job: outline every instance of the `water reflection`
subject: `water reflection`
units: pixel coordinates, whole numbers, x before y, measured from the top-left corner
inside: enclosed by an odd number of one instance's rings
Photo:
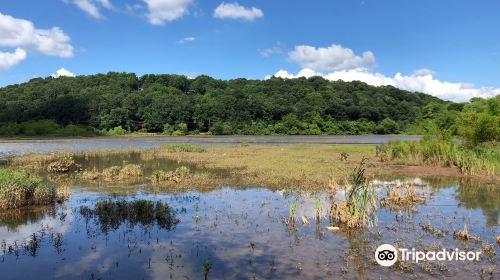
[[[105,194],[74,189],[73,195],[65,206],[36,212],[27,209],[17,212],[20,217],[0,219],[0,234],[1,248],[0,277],[18,279],[56,278],[73,279],[91,278],[160,279],[199,279],[204,277],[206,264],[209,264],[208,279],[270,279],[375,278],[427,278],[431,276],[444,277],[473,278],[486,266],[496,265],[496,259],[467,264],[467,271],[463,271],[463,263],[448,263],[443,271],[433,270],[431,275],[426,267],[417,265],[409,272],[397,268],[390,271],[373,263],[374,248],[383,242],[428,249],[436,245],[454,248],[464,246],[449,234],[442,236],[433,235],[421,229],[420,223],[430,223],[437,228],[446,227],[452,229],[463,227],[463,222],[471,223],[471,232],[490,244],[494,233],[500,231],[498,224],[493,224],[477,210],[472,212],[467,208],[483,209],[484,213],[498,211],[498,202],[486,205],[464,186],[458,187],[451,186],[437,188],[432,192],[423,187],[430,196],[427,205],[418,205],[411,219],[401,219],[402,212],[379,209],[379,226],[367,230],[330,232],[326,228],[330,224],[326,214],[329,204],[338,199],[329,193],[298,191],[292,193],[258,189],[219,189],[209,192],[187,192],[180,194],[160,194],[136,193],[126,196],[110,196]],[[296,212],[298,217],[305,216],[311,223],[303,225],[299,219],[293,228],[284,222],[289,216],[289,201],[293,196],[298,202]],[[479,187],[474,190],[481,197],[490,197],[496,194],[494,188]],[[480,244],[468,243],[468,248],[481,250]],[[320,218],[316,219],[318,207],[322,209]]]

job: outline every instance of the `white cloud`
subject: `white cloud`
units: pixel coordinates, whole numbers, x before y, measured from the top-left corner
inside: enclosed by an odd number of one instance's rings
[[[68,3],[72,3],[74,4],[80,9],[89,15],[97,19],[102,18],[102,16],[99,9],[99,5],[107,9],[112,9],[113,5],[111,4],[110,0],[64,0],[64,2]]]
[[[79,8],[91,16],[95,18],[100,18],[102,17],[96,5],[88,0],[74,0],[73,3]]]
[[[225,4],[223,1],[214,11],[213,17],[221,19],[242,19],[248,21],[253,21],[258,18],[264,17],[263,11],[255,7],[248,8],[240,5],[237,2]]]
[[[53,27],[50,29],[36,29],[31,21],[15,18],[11,16],[0,13],[0,47],[10,47],[36,50],[44,54],[67,58],[73,56],[73,48],[69,43],[70,37],[63,32],[59,27]]]
[[[112,9],[113,7],[112,2],[111,4],[110,0],[96,0],[96,2],[100,4],[104,7],[108,9]]]
[[[309,46],[296,46],[294,50],[289,53],[289,59],[299,64],[302,68],[296,75],[285,70],[279,70],[274,76],[288,79],[300,77],[305,77],[320,76],[332,81],[340,80],[347,81],[361,81],[374,86],[393,86],[405,90],[413,92],[423,92],[437,97],[441,99],[459,102],[467,101],[474,97],[490,98],[500,94],[500,88],[486,87],[477,87],[466,83],[441,81],[435,78],[435,72],[429,69],[425,68],[415,70],[413,74],[409,75],[404,75],[400,73],[396,73],[393,77],[389,77],[383,74],[372,71],[371,68],[375,66],[375,59],[373,53],[369,51],[365,52],[362,56],[356,56],[352,50],[341,46],[334,44],[327,48],[317,48]],[[267,79],[272,76],[266,76]]]
[[[351,49],[342,47],[341,45],[332,44],[332,45],[326,48],[316,47],[304,45],[296,46],[294,50],[289,53],[289,59],[297,63],[303,67],[317,71],[332,71],[356,69],[367,69],[375,66],[375,58],[373,53],[369,51],[365,52],[360,56],[355,55]]]
[[[189,12],[187,7],[191,4],[192,0],[141,0],[146,3],[148,10],[147,16],[148,20],[151,24],[158,25],[164,25],[169,22],[179,19]]]
[[[196,40],[196,38],[194,37],[186,37],[182,39],[177,42],[181,44],[192,42]]]
[[[13,53],[9,52],[0,52],[0,70],[8,70],[8,69],[26,59],[27,55],[25,50],[18,48]]]
[[[280,42],[277,42],[275,47],[268,48],[262,51],[260,51],[261,56],[266,57],[273,56],[271,55],[279,54],[283,53],[283,49]]]
[[[60,68],[60,69],[56,71],[56,73],[51,75],[51,77],[55,78],[64,77],[75,77],[75,74],[69,71],[64,68]]]
[[[322,76],[326,79],[333,81],[339,80],[348,81],[361,81],[374,86],[393,86],[405,90],[416,92],[421,92],[429,94],[445,100],[460,102],[468,101],[470,98],[477,97],[487,98],[496,96],[500,94],[500,88],[484,87],[477,88],[472,85],[464,83],[459,83],[447,82],[438,80],[433,77],[433,72],[429,71],[425,73],[422,69],[416,70],[412,75],[403,75],[399,72],[393,77],[388,77],[380,73],[375,73],[368,70],[358,69],[336,71],[328,73],[317,72],[311,69],[306,68],[301,70],[296,74],[289,73],[288,71],[282,70],[278,71],[274,76],[288,79],[302,77]]]

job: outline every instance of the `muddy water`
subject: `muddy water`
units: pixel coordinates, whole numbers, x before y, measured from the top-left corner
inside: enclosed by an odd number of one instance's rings
[[[345,144],[379,144],[386,143],[391,140],[417,141],[422,137],[418,136],[397,136],[365,135],[367,136],[204,136],[182,137],[163,137],[159,136],[151,137],[107,137],[85,138],[72,139],[62,138],[38,140],[0,140],[0,159],[11,156],[20,155],[31,153],[46,153],[62,151],[71,151],[76,152],[102,150],[109,150],[133,148],[154,148],[166,143],[190,143],[200,145],[231,145],[243,143],[266,144],[336,144],[340,145]]]
[[[114,195],[89,189],[76,184],[71,187],[73,193],[69,201],[61,205],[0,213],[0,279],[203,279],[205,272],[204,263],[209,264],[208,279],[359,279],[421,279],[434,278],[475,279],[483,275],[485,279],[499,279],[498,256],[486,256],[478,262],[429,262],[409,265],[408,271],[381,267],[374,263],[374,248],[383,243],[396,244],[401,247],[428,250],[432,247],[479,251],[485,243],[493,244],[493,250],[499,251],[494,239],[500,232],[500,195],[497,186],[468,186],[450,182],[428,182],[429,186],[419,187],[418,192],[427,196],[427,203],[416,207],[415,211],[393,211],[378,209],[378,226],[366,230],[334,233],[326,229],[329,223],[326,213],[329,203],[340,196],[332,197],[326,193],[310,193],[306,191],[289,192],[262,188],[222,188],[207,192],[187,192],[174,194],[170,192],[152,193],[143,185],[128,189],[141,190],[125,195],[117,191]],[[171,217],[178,222],[163,227],[154,219],[138,219],[127,216],[112,222],[108,218],[88,215],[82,209],[94,209],[97,202],[120,200],[131,201],[142,199],[167,203],[170,207]],[[290,202],[298,198],[297,216],[307,216],[311,224],[303,226],[300,221],[293,227],[286,223]],[[466,222],[470,233],[479,237],[484,243],[458,241],[453,238],[453,231],[461,229]],[[420,228],[422,223],[429,223],[437,229],[442,230],[443,234],[433,234]],[[315,219],[315,202],[318,198],[322,206],[322,218],[318,223]],[[382,187],[378,191],[382,197],[386,190]]]

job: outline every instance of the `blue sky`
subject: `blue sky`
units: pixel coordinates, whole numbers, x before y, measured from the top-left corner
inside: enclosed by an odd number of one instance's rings
[[[83,75],[116,71],[134,72],[140,75],[147,73],[176,73],[193,77],[204,74],[223,79],[242,77],[261,80],[272,74],[283,77],[321,75],[328,79],[361,80],[374,85],[392,85],[409,90],[426,92],[445,99],[462,101],[474,96],[490,97],[500,94],[500,1],[447,1],[424,0],[414,1],[372,0],[357,1],[349,0],[296,1],[274,0],[239,1],[187,0],[52,0],[48,1],[2,0],[0,6],[0,86],[27,81],[31,78],[51,76],[61,67],[77,75]],[[55,27],[60,28],[43,41],[35,38],[40,34]],[[20,20],[31,22],[34,30],[19,29]],[[25,39],[31,35],[36,39]]]

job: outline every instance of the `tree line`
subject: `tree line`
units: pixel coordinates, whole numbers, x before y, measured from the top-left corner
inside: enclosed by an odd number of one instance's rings
[[[0,88],[0,135],[90,135],[96,133],[121,134],[129,132],[152,132],[172,135],[207,133],[218,135],[227,134],[267,135],[272,134],[294,135],[305,134],[313,135],[328,134],[393,134],[415,130],[416,125],[429,118],[438,118],[436,111],[457,114],[464,110],[465,104],[446,102],[435,97],[421,93],[411,93],[391,86],[375,87],[362,82],[328,81],[321,77],[285,79],[275,77],[265,80],[249,80],[245,79],[219,80],[203,75],[193,79],[178,75],[146,75],[139,77],[132,73],[109,73],[89,76],[35,78],[26,83]]]

